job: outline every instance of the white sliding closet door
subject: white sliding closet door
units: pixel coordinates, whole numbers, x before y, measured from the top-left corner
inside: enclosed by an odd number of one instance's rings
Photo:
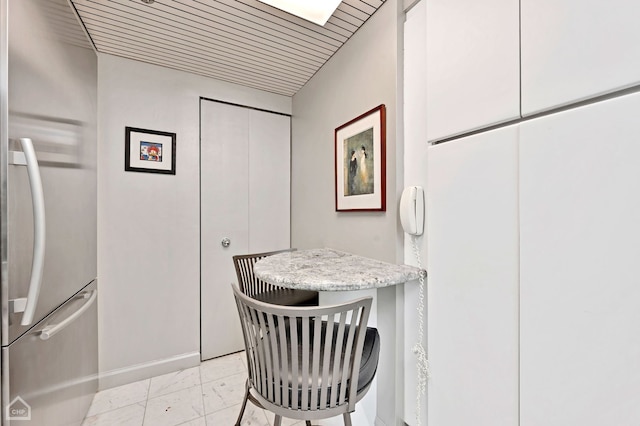
[[[233,105],[204,100],[201,103],[201,355],[203,360],[242,350],[244,346],[238,317],[230,285],[237,282],[232,260],[233,255],[289,248],[290,242],[290,117]],[[226,247],[221,243],[226,237],[231,243]]]
[[[249,149],[249,248],[252,253],[282,249],[290,247],[290,117],[258,111],[250,110]]]

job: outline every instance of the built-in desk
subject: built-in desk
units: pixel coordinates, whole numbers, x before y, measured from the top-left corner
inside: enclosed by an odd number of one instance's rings
[[[371,289],[400,284],[419,278],[421,270],[413,266],[392,264],[327,248],[318,249],[300,250],[272,255],[258,261],[254,266],[254,272],[257,277],[268,283],[288,288],[321,291],[347,291]]]
[[[413,266],[392,264],[327,248],[319,249],[300,250],[276,254],[259,260],[254,266],[254,272],[257,277],[268,283],[288,288],[320,291],[320,304],[338,303],[357,297],[373,296],[376,307],[377,290],[418,279],[422,270]],[[394,389],[396,379],[402,372],[396,370],[395,362],[379,363],[378,372],[371,391],[357,404],[361,408],[352,413],[353,426],[372,426],[376,423],[372,417],[377,415],[378,407],[376,402],[378,398],[389,399],[389,389]],[[373,310],[369,320],[370,325],[378,327],[383,345],[380,357],[392,362],[391,358],[401,356],[393,353],[397,350],[397,343],[395,325],[390,326],[394,321],[387,316],[396,314],[387,312],[382,314],[389,321],[376,324],[379,313]],[[380,379],[385,391],[380,395],[376,395],[376,383]],[[323,425],[342,424],[342,418],[335,423],[319,423]],[[356,291],[355,294],[343,293]]]

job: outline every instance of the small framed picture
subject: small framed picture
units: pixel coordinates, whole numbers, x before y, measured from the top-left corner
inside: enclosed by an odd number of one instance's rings
[[[386,211],[386,113],[385,106],[381,105],[344,124],[335,130],[335,211]]]
[[[176,171],[176,133],[172,133],[131,127],[125,127],[125,171],[143,172],[152,173],[171,174],[175,175]]]

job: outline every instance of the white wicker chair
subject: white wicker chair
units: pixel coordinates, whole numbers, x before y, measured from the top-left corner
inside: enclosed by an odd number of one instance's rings
[[[239,426],[248,400],[275,414],[274,426],[280,426],[282,417],[304,420],[310,425],[309,421],[343,415],[345,426],[351,426],[350,413],[355,410],[355,404],[366,394],[376,373],[379,355],[380,339],[376,329],[367,327],[372,298],[364,298],[337,305],[318,307],[296,307],[268,304],[248,297],[233,286],[244,337],[249,375],[245,396],[236,424]]]

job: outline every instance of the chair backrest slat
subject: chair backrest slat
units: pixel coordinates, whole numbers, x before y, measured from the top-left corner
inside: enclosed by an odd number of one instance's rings
[[[243,330],[247,330],[247,332],[243,332],[243,338],[246,350],[245,350],[247,362],[247,366],[250,373],[256,371],[256,363],[254,357],[256,352],[252,350],[254,344],[249,322],[246,320],[249,318],[248,307],[240,302],[240,300],[236,299],[237,308],[240,313],[240,318],[241,326]]]
[[[264,353],[264,362],[262,365],[264,372],[264,376],[266,379],[265,386],[263,395],[269,400],[273,399],[272,389],[273,385],[272,355],[272,350],[270,346],[269,333],[269,329],[266,325],[265,316],[262,312],[257,311],[256,313],[260,326],[262,336],[261,341]]]
[[[319,405],[318,396],[318,391],[319,385],[318,380],[313,379],[319,377],[320,367],[320,362],[321,332],[322,322],[317,318],[313,323],[313,341],[310,345],[312,349],[311,374],[312,379],[311,382],[311,392],[309,404],[309,409],[312,411],[317,410]],[[304,345],[307,342],[303,342]]]
[[[346,354],[343,360],[342,375],[341,383],[345,383],[351,370],[353,362],[353,350],[352,350],[355,339],[356,327],[349,327],[349,332],[345,344],[345,348],[344,353]],[[345,403],[347,396],[347,386],[341,386],[338,402],[339,406],[340,405]],[[354,309],[351,314],[351,319],[352,323],[356,323],[357,314],[357,310]]]
[[[296,374],[299,370],[299,355],[298,351],[299,343],[299,337],[300,330],[298,330],[298,320],[290,323],[289,339],[291,347],[291,390],[292,388],[291,397],[291,405],[289,406],[296,408],[300,406],[299,393],[295,391],[296,385],[295,387]],[[303,376],[302,380],[304,384],[305,379]]]
[[[349,397],[348,403],[351,411],[355,410],[355,406],[357,390],[357,377],[356,375],[354,385],[349,386]],[[360,349],[363,347],[364,339],[366,332],[366,328],[362,327],[358,327],[356,331],[355,342],[355,347]],[[360,370],[361,356],[355,356],[354,350],[351,353],[351,370],[356,372]],[[365,325],[368,318],[368,311],[362,310],[358,312],[354,310],[353,317],[360,316],[359,323],[365,320]]]
[[[276,404],[282,405],[281,393],[282,394],[280,383],[280,377],[281,367],[279,354],[281,350],[281,347],[277,341],[279,334],[275,331],[277,322],[274,318],[273,314],[266,315],[267,319],[268,330],[272,330],[267,333],[270,342],[271,366],[272,364],[271,374],[272,374],[270,383],[273,383],[272,397]]]
[[[308,317],[302,317],[302,328],[301,339],[298,343],[298,345],[302,350],[301,394],[301,409],[306,409],[309,405],[310,386],[309,371],[310,358],[309,354],[310,350],[310,340],[309,336],[310,326]]]
[[[278,383],[285,383],[291,375],[289,360],[288,346],[286,341],[287,339],[287,331],[285,327],[285,318],[280,315],[277,317],[278,331],[277,335],[278,341],[278,346],[280,350],[280,355],[279,370],[281,374],[278,379]],[[281,386],[281,404],[284,406],[289,406],[290,402],[289,392],[287,386]]]
[[[338,383],[340,379],[339,374],[341,370],[340,366],[342,362],[343,352],[336,350],[334,354],[333,365],[333,375],[330,383]],[[341,346],[344,342],[344,337],[346,325],[347,313],[343,311],[340,315],[336,342],[340,342]],[[331,386],[331,393],[329,396],[329,406],[334,407],[338,404],[339,396],[339,391],[338,386]]]
[[[321,385],[319,407],[327,407],[327,393],[330,389],[329,374],[331,354],[333,351],[333,331],[334,317],[333,315],[329,315],[326,322],[326,327],[323,333],[324,343],[321,348],[317,348],[323,350],[322,359],[322,373],[320,383]]]
[[[250,321],[249,328],[255,339],[253,350],[255,352],[256,366],[256,370],[254,376],[254,386],[260,394],[264,394],[267,383],[266,372],[263,367],[266,363],[265,359],[263,341],[261,334],[261,327],[258,319],[259,313],[254,310],[249,308]]]

